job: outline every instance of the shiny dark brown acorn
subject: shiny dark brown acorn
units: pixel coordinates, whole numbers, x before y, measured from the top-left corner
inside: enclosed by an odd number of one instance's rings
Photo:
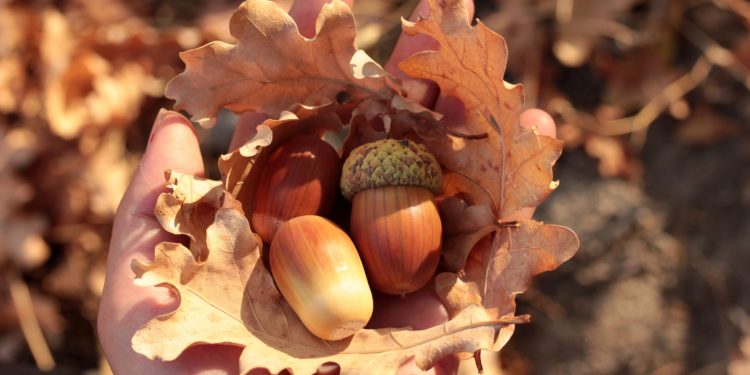
[[[298,135],[286,141],[273,152],[260,175],[260,184],[254,198],[251,220],[253,230],[262,237],[265,242],[271,242],[280,225],[292,218],[303,215],[325,215],[331,210],[337,194],[337,187],[340,174],[341,160],[338,154],[331,145],[319,138],[311,135]]]
[[[365,144],[352,151],[344,164],[341,180],[342,194],[352,201],[350,233],[363,259],[371,285],[375,289],[387,294],[401,295],[418,290],[432,278],[439,263],[441,246],[442,228],[439,214],[433,199],[442,186],[442,174],[439,164],[426,148],[411,141],[388,139]]]

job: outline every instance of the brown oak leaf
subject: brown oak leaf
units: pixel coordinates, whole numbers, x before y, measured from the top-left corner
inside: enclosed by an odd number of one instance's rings
[[[214,221],[209,211],[214,207],[219,206],[223,197],[223,188],[221,182],[199,178],[172,170],[164,172],[168,187],[172,190],[172,194],[160,194],[156,201],[155,213],[160,225],[169,233],[188,236],[191,240],[191,248],[196,259],[205,259],[208,253],[206,245],[206,229]]]
[[[529,220],[520,222],[517,228],[508,227],[498,229],[492,239],[480,242],[470,253],[463,270],[458,273],[445,272],[436,276],[436,289],[451,316],[470,306],[482,305],[489,316],[498,318],[515,313],[515,296],[525,291],[532,277],[540,273],[553,270],[573,256],[579,247],[578,238],[570,229]],[[492,350],[499,350],[510,337],[514,328],[510,326],[505,326]]]
[[[440,205],[440,212],[443,225],[444,242],[443,247],[451,250],[443,252],[443,260],[448,270],[456,272],[463,268],[467,257],[472,248],[484,237],[493,232],[498,228],[493,212],[488,205],[482,205],[468,206],[460,199],[453,197],[447,197]]]
[[[500,218],[505,217],[523,207],[535,207],[551,192],[552,166],[562,151],[562,142],[521,127],[519,117],[523,104],[523,91],[521,86],[508,84],[502,80],[507,60],[507,47],[504,39],[480,22],[473,28],[469,23],[463,0],[429,0],[431,11],[429,17],[416,22],[402,21],[406,34],[425,34],[435,39],[440,45],[439,51],[426,51],[412,55],[398,66],[412,77],[434,80],[440,87],[442,97],[456,98],[463,104],[465,120],[447,125],[472,135],[486,134],[486,138],[474,139],[450,135],[427,141],[428,146],[441,164],[452,172],[461,174],[482,187]]]
[[[361,103],[360,112],[373,115],[383,110],[378,100],[387,100],[397,94],[398,88],[379,65],[362,51],[354,47],[356,31],[353,15],[347,5],[338,0],[324,6],[317,20],[317,36],[310,40],[300,35],[293,19],[276,4],[266,0],[249,0],[242,4],[230,20],[230,33],[238,42],[231,44],[217,41],[179,54],[186,65],[186,70],[169,82],[165,90],[166,96],[176,100],[175,109],[190,111],[195,121],[208,124],[220,108],[225,107],[237,113],[249,111],[262,112],[274,118],[295,104],[316,106],[328,103],[340,93],[345,91],[351,100]]]
[[[205,260],[196,260],[192,252],[180,243],[161,243],[156,247],[154,262],[134,261],[133,268],[136,274],[136,284],[144,286],[170,285],[180,297],[180,305],[176,310],[148,322],[134,335],[132,342],[134,350],[152,359],[173,360],[189,347],[200,343],[237,345],[245,348],[240,359],[240,372],[245,373],[255,368],[265,368],[275,374],[286,369],[296,374],[314,373],[322,363],[335,362],[349,374],[392,373],[408,360],[414,358],[419,368],[430,368],[440,357],[457,352],[470,352],[491,347],[498,328],[520,321],[512,316],[501,319],[490,318],[481,306],[467,306],[449,321],[433,328],[417,331],[408,328],[364,329],[348,339],[332,342],[317,338],[306,329],[276,288],[271,275],[261,260],[261,244],[251,231],[247,220],[233,199],[225,191],[221,199],[212,199],[216,190],[200,188],[205,182],[193,179],[185,181],[203,192],[204,196],[164,193],[182,201],[205,202],[210,212],[195,212],[185,203],[183,215],[200,215],[212,217],[214,221],[206,228],[205,245],[208,250]],[[211,324],[209,330],[202,324],[192,324],[196,317]]]

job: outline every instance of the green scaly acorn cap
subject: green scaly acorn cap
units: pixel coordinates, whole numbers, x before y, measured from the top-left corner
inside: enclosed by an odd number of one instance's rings
[[[387,186],[421,186],[437,194],[442,189],[442,174],[440,165],[425,147],[409,140],[403,140],[385,139],[361,145],[352,151],[344,163],[340,185],[342,193],[347,200],[351,200],[356,193],[368,189]]]

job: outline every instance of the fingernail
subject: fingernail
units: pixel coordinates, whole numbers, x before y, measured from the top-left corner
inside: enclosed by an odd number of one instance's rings
[[[150,144],[157,133],[163,128],[165,124],[171,123],[177,121],[182,121],[183,116],[176,112],[168,110],[161,108],[158,113],[154,122],[149,138],[148,143]]]

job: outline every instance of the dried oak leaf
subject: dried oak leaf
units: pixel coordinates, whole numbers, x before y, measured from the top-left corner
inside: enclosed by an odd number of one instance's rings
[[[186,70],[168,83],[165,92],[166,96],[176,100],[175,109],[190,111],[194,120],[204,124],[210,124],[217,111],[223,106],[237,113],[252,111],[264,113],[274,118],[295,104],[316,106],[328,103],[339,93],[346,92],[352,101],[360,102],[360,112],[373,116],[383,110],[382,103],[397,95],[398,88],[381,67],[364,52],[354,47],[356,31],[353,15],[347,5],[338,0],[324,6],[316,21],[317,36],[311,40],[300,35],[293,19],[276,4],[265,0],[250,0],[243,3],[230,20],[230,33],[238,42],[233,44],[217,41],[179,54],[186,65]]]
[[[245,348],[239,360],[242,374],[256,368],[265,368],[275,374],[286,369],[296,374],[313,373],[323,363],[336,362],[347,373],[365,374],[374,373],[392,373],[412,357],[420,368],[429,368],[440,358],[453,352],[468,352],[491,347],[498,327],[518,322],[516,318],[489,319],[485,310],[479,306],[467,306],[446,323],[426,330],[415,331],[410,328],[362,330],[349,339],[331,342],[316,337],[307,330],[276,288],[271,275],[261,261],[261,244],[251,231],[247,220],[234,199],[225,191],[220,200],[215,198],[215,189],[202,189],[203,194],[189,196],[179,193],[163,193],[183,202],[185,211],[177,216],[205,215],[214,218],[205,230],[204,246],[209,250],[205,260],[196,260],[194,253],[179,243],[162,243],[157,246],[154,262],[134,261],[133,268],[136,274],[136,284],[144,286],[169,285],[180,295],[180,306],[174,311],[151,320],[134,335],[132,342],[134,350],[152,359],[173,360],[190,346],[203,343],[237,345]],[[209,212],[194,212],[190,205],[201,204],[211,208]],[[193,177],[188,183],[198,186],[208,183]],[[204,324],[193,324],[196,318],[210,323],[210,330]],[[157,210],[157,217],[163,222],[162,214]]]
[[[493,232],[498,228],[494,215],[488,205],[477,205],[469,206],[459,199],[454,197],[448,197],[439,205],[444,236],[443,247],[451,250],[443,253],[443,260],[448,269],[457,272],[463,267],[469,253],[481,239]]]
[[[507,60],[507,48],[504,39],[479,22],[473,28],[469,23],[463,1],[444,1],[430,0],[431,16],[413,23],[404,20],[404,30],[410,34],[425,34],[435,39],[440,46],[439,51],[427,51],[416,54],[400,64],[400,68],[414,77],[431,79],[438,84],[444,97],[458,99],[464,106],[464,120],[446,124],[469,134],[487,134],[486,138],[477,139],[465,138],[451,134],[444,137],[426,140],[427,145],[442,165],[448,169],[444,195],[456,196],[470,205],[462,208],[456,201],[447,201],[441,210],[445,225],[443,258],[449,270],[457,272],[462,268],[469,253],[482,238],[500,228],[497,223],[522,208],[537,206],[557,185],[552,180],[552,166],[562,152],[562,141],[536,134],[534,130],[520,127],[519,117],[523,106],[522,86],[508,84],[502,80]],[[566,235],[558,239],[561,245],[576,235],[566,229]],[[560,250],[552,243],[547,249],[554,251]],[[541,231],[552,230],[542,226]]]
[[[172,194],[161,194],[157,199],[155,210],[156,216],[161,226],[169,233],[188,236],[191,240],[191,248],[196,259],[205,259],[208,253],[206,245],[206,228],[214,221],[211,213],[214,207],[219,206],[223,197],[223,187],[222,182],[197,178],[193,176],[170,170],[165,172],[165,178],[168,182],[166,186],[172,190]]]
[[[129,124],[136,117],[147,90],[148,71],[138,62],[130,60],[120,61],[109,59],[93,49],[93,45],[73,30],[70,20],[63,14],[50,8],[43,11],[41,17],[42,28],[39,46],[40,62],[39,68],[43,76],[43,94],[41,98],[51,132],[65,139],[75,139],[87,127],[104,128]]]
[[[106,60],[102,56],[90,51],[83,51],[72,58],[66,70],[50,78],[49,82],[45,89],[44,101],[51,131],[65,139],[75,139],[85,127],[91,126],[103,128],[116,125],[127,124],[136,117],[145,95],[144,90],[147,74],[138,63],[127,63],[119,67]]]
[[[573,232],[564,227],[548,225],[529,220],[520,222],[517,227],[497,228],[491,240],[485,236],[469,254],[462,271],[458,273],[445,272],[436,276],[436,290],[451,316],[459,313],[470,306],[482,306],[486,311],[487,315],[495,319],[513,315],[515,311],[515,296],[525,291],[532,277],[540,273],[553,270],[573,256],[579,247],[579,241]],[[515,326],[510,325],[502,327],[492,350],[499,350],[511,336]]]
[[[507,60],[507,47],[504,39],[478,21],[475,27],[470,26],[463,0],[449,1],[430,0],[431,15],[414,23],[403,21],[406,34],[425,34],[435,39],[440,45],[439,51],[425,51],[411,56],[398,66],[412,77],[434,80],[440,87],[442,96],[456,98],[464,105],[465,120],[460,124],[446,124],[451,127],[462,127],[463,132],[475,135],[486,134],[486,138],[476,139],[460,137],[452,134],[432,140],[426,140],[427,145],[442,165],[452,172],[461,174],[483,189],[493,209],[501,219],[522,208],[537,206],[552,190],[552,166],[562,152],[562,141],[539,135],[520,126],[519,118],[523,105],[523,90],[521,86],[508,84],[502,80]]]

